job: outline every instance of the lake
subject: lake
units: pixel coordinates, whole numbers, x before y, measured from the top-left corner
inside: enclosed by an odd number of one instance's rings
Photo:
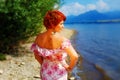
[[[113,80],[120,80],[120,23],[107,23],[95,24],[91,23],[93,24],[65,24],[65,28],[73,29],[77,31],[77,32],[74,38],[74,42],[76,50],[79,52],[82,57],[91,63],[98,66],[103,69],[108,76]]]

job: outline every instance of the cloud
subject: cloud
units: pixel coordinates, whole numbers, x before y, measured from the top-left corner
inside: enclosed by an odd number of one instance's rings
[[[87,10],[85,11],[95,10],[96,8],[97,7],[93,4],[88,4],[86,7]]]
[[[73,15],[78,15],[86,12],[92,10],[96,10],[100,12],[104,12],[109,10],[109,6],[106,4],[108,3],[106,3],[102,0],[97,0],[99,1],[93,4],[89,4],[83,5],[78,2],[76,2],[64,5],[60,8],[60,12],[61,10],[66,16]]]
[[[99,0],[96,4],[96,9],[100,12],[108,11],[109,10],[109,6],[107,5],[108,4],[103,1],[103,0]]]
[[[105,0],[106,3],[109,4],[111,10],[120,10],[120,0]]]
[[[60,11],[61,11],[66,15],[78,15],[82,13],[84,13],[85,7],[86,6],[79,4],[77,1],[76,3],[72,3],[67,5],[63,5],[60,9]]]

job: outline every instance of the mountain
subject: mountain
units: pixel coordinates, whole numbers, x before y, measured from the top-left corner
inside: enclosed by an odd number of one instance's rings
[[[79,16],[75,16],[71,15],[73,16],[68,16],[66,22],[67,23],[82,23],[95,22],[114,22],[119,21],[120,23],[120,11],[116,11],[103,13],[99,13],[98,11],[94,10],[92,11],[90,11],[83,14],[77,15]]]

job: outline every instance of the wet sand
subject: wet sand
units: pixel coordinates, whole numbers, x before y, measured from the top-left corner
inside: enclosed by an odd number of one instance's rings
[[[80,70],[80,73],[79,71],[77,72],[75,73],[78,74],[76,76],[76,80],[78,80],[80,80],[79,78],[77,79],[77,77],[78,75],[81,79],[82,80],[113,80],[107,75],[106,75],[105,71],[103,69],[92,63],[91,63],[85,59],[81,57],[80,57],[77,65],[76,66],[78,70]]]

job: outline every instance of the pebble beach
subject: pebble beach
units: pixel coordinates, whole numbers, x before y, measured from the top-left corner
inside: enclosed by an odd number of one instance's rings
[[[17,55],[6,55],[6,60],[2,61],[0,61],[0,80],[41,80],[39,74],[40,67],[39,63],[35,60],[33,53],[30,51],[30,47],[32,43],[32,42],[28,43],[22,43],[21,46],[20,50],[19,55],[15,56]],[[66,29],[64,29],[61,33],[61,35],[63,35],[68,38],[70,39],[73,35],[75,32],[74,30]],[[72,76],[69,76],[69,78],[70,80],[74,80],[76,79]]]

